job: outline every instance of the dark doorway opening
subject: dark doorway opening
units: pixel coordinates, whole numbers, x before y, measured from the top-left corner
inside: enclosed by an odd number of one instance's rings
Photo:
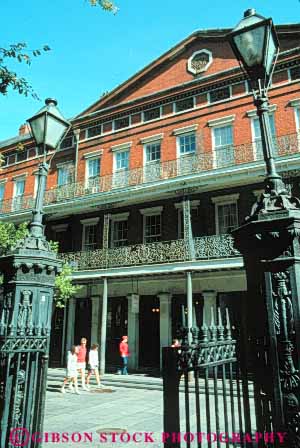
[[[160,312],[159,299],[155,296],[142,296],[140,300],[139,327],[139,367],[152,367],[159,368],[160,362]]]
[[[87,347],[90,348],[91,328],[91,299],[87,298],[76,299],[75,320],[74,337],[74,341],[75,345],[80,345],[80,339],[84,337],[87,338]]]
[[[57,367],[61,366],[62,348],[63,335],[64,319],[64,315],[66,311],[66,308],[55,308],[53,313],[51,327],[50,350],[49,363],[50,367]]]
[[[123,297],[118,297],[114,298],[110,298],[108,301],[107,322],[107,330],[106,353],[106,364],[115,371],[120,367],[121,362],[119,354],[119,344],[123,335],[127,335],[127,321],[128,303],[127,298]]]

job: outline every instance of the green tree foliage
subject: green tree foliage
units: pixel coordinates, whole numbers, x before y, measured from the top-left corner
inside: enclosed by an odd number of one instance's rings
[[[8,48],[4,48],[0,47],[0,94],[6,95],[10,87],[15,90],[20,94],[27,96],[30,95],[37,99],[38,97],[29,82],[24,78],[18,76],[16,72],[10,69],[7,64],[12,61],[16,61],[20,63],[24,63],[30,65],[33,57],[38,57],[44,52],[50,51],[50,47],[48,45],[44,45],[41,49],[29,50],[26,43],[21,42],[19,43],[10,45]]]
[[[61,273],[56,276],[54,297],[55,303],[57,307],[64,307],[67,300],[75,294],[81,287],[72,284],[72,268],[67,264],[63,264]],[[17,228],[13,223],[3,222],[0,221],[0,255],[4,255],[12,249],[18,241],[24,238],[28,235],[28,223],[22,223]],[[57,253],[59,246],[57,242],[50,241],[52,250]],[[2,278],[0,275],[0,283],[2,283]]]
[[[26,237],[28,233],[28,223],[23,223],[16,227],[13,223],[3,222],[0,221],[0,255],[3,255],[9,251],[13,247],[14,247],[17,242],[18,241]]]

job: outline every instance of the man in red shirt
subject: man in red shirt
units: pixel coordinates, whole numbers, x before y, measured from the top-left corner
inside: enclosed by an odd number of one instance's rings
[[[122,375],[128,375],[127,367],[128,363],[129,352],[128,345],[128,336],[122,336],[122,340],[119,345],[119,350],[122,361],[122,367],[121,371]]]
[[[78,346],[76,351],[77,353],[77,368],[81,376],[82,386],[83,390],[90,390],[86,387],[85,380],[86,358],[87,350],[86,348],[87,340],[86,338],[82,338],[80,342],[80,346]]]

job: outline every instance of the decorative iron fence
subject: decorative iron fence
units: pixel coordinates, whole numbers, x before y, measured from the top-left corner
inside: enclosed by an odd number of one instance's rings
[[[128,188],[139,185],[152,183],[166,180],[182,176],[191,175],[203,172],[226,167],[235,166],[240,164],[249,163],[262,159],[262,152],[257,150],[255,141],[237,146],[230,145],[223,150],[215,153],[196,153],[173,160],[161,162],[157,161],[155,164],[108,175],[93,178],[92,183],[88,185],[84,182],[71,183],[58,187],[52,188],[46,191],[45,198],[45,205],[48,205],[59,202],[73,200],[80,197],[87,196],[107,191]],[[299,134],[292,134],[274,138],[275,152],[278,158],[288,155],[299,153],[300,147],[300,138]],[[2,200],[0,204],[0,215],[32,208],[34,203],[34,198],[31,196],[23,196],[16,206],[13,199],[6,200]]]
[[[166,263],[184,261],[190,259],[186,242],[182,239],[180,240],[166,241],[144,244],[139,244],[109,249],[100,249],[88,252],[86,251],[73,252],[61,254],[63,260],[73,265],[78,270],[83,270],[112,267],[154,264]],[[214,235],[195,238],[196,259],[211,259],[236,257],[240,255],[238,251],[233,247],[233,238],[229,235]]]
[[[163,441],[165,448],[196,447],[229,447],[233,446],[252,447],[257,446],[255,438],[256,418],[254,405],[253,386],[251,382],[241,378],[237,362],[236,342],[232,337],[228,311],[226,311],[226,324],[222,322],[220,308],[217,313],[219,317],[217,325],[212,314],[212,319],[209,328],[204,321],[201,329],[196,327],[191,328],[192,336],[192,343],[188,345],[188,338],[189,328],[185,327],[181,329],[182,342],[180,347],[171,347],[163,348],[163,387],[164,421]]]

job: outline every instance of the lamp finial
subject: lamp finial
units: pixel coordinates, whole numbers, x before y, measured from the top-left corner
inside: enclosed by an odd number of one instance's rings
[[[48,105],[52,105],[57,106],[57,104],[58,104],[56,99],[51,98],[47,98],[45,101],[45,103],[48,107]]]
[[[244,13],[244,18],[246,18],[256,14],[256,10],[253,8],[249,8],[251,9],[247,9]]]

